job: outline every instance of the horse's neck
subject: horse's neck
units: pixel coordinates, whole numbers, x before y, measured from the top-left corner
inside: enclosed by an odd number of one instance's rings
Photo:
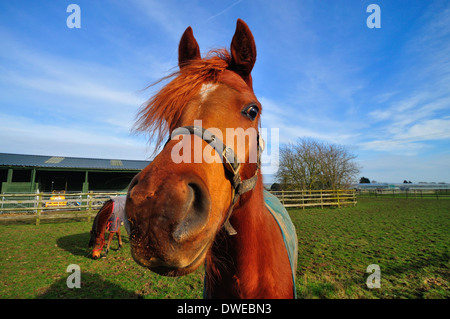
[[[104,238],[105,231],[106,225],[113,211],[113,206],[112,202],[108,202],[101,208],[96,217],[96,221],[94,224],[96,229],[94,230],[97,234],[103,238]]]
[[[207,262],[211,297],[240,298],[288,298],[289,296],[276,295],[284,289],[276,289],[277,285],[286,278],[290,279],[290,271],[289,260],[284,260],[286,256],[283,238],[276,222],[264,204],[262,176],[259,176],[255,189],[247,196],[243,196],[239,206],[233,212],[230,221],[238,235],[231,236],[225,235],[219,236],[214,245],[211,258]]]

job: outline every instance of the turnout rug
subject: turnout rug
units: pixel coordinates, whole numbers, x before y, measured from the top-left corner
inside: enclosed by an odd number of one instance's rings
[[[119,196],[115,197],[110,197],[113,202],[113,210],[111,215],[107,223],[107,230],[110,232],[117,232],[122,224],[126,218],[125,217],[125,206],[126,196]]]
[[[282,233],[291,266],[292,277],[294,290],[294,297],[297,298],[295,283],[295,279],[297,267],[298,247],[298,241],[295,228],[287,211],[277,197],[273,195],[269,192],[265,190],[264,193],[264,198],[265,204],[268,209],[278,224]]]

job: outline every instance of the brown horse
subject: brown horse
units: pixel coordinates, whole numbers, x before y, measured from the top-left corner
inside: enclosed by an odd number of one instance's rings
[[[205,58],[201,58],[199,47],[189,26],[184,33],[179,44],[179,71],[171,76],[171,81],[158,92],[141,111],[137,130],[157,133],[158,143],[162,143],[169,133],[172,137],[150,164],[135,177],[130,185],[127,197],[126,212],[130,227],[130,239],[132,255],[136,262],[162,275],[175,276],[188,274],[205,263],[205,296],[215,298],[295,298],[295,268],[293,273],[290,261],[296,266],[297,255],[291,258],[285,248],[284,236],[276,220],[265,204],[260,166],[260,152],[261,148],[258,130],[260,120],[261,106],[253,91],[251,74],[256,58],[256,48],[253,36],[246,23],[239,19],[229,53],[226,49],[212,51]]]
[[[110,245],[115,234],[117,234],[118,240],[118,250],[120,250],[122,246],[122,241],[120,229],[121,224],[125,221],[125,215],[124,211],[125,207],[125,197],[115,197],[105,202],[98,212],[94,220],[90,234],[90,240],[88,246],[93,248],[92,253],[92,258],[97,259],[100,257],[106,257],[109,251]],[[103,249],[105,245],[105,233],[107,229],[109,232],[108,239],[105,252],[102,254]]]

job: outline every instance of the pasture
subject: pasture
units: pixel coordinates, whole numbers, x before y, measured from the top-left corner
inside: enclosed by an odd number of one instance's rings
[[[294,209],[289,210],[297,231],[299,242],[299,256],[297,274],[297,293],[299,298],[450,298],[450,200],[414,199],[359,198],[357,207]],[[91,224],[84,221],[76,222],[10,225],[0,225],[0,298],[64,298],[202,298],[203,269],[199,269],[188,276],[173,278],[159,276],[137,265],[131,258],[128,240],[125,235],[123,249],[116,252],[117,240],[113,241],[109,255],[106,259],[94,260],[90,258],[87,246]],[[69,274],[66,270],[69,264],[78,264],[81,269],[81,288],[69,289],[65,283]],[[379,264],[381,272],[381,288],[369,289],[366,285],[368,274],[365,269],[371,264]]]

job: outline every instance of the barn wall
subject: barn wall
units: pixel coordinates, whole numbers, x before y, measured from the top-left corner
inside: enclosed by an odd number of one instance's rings
[[[37,191],[44,192],[60,191],[75,192],[102,191],[125,191],[132,179],[139,171],[117,171],[83,170],[77,169],[73,170],[67,169],[63,170],[55,169],[51,170],[49,169],[14,167],[0,168],[0,179],[1,193],[33,193]]]

